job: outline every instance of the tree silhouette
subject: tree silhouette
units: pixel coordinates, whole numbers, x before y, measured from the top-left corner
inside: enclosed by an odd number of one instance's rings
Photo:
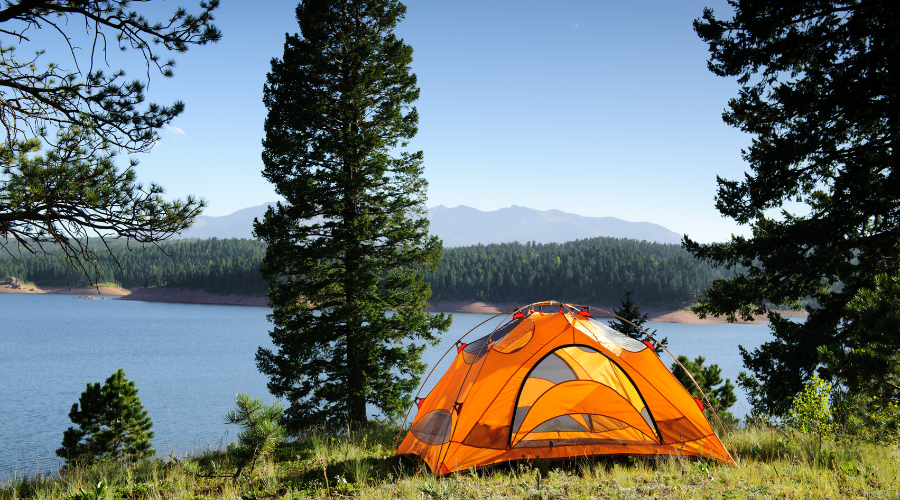
[[[655,337],[656,330],[647,333],[643,326],[648,322],[648,314],[642,314],[640,310],[641,302],[634,302],[631,297],[632,293],[626,288],[624,296],[620,301],[620,307],[614,308],[613,313],[620,318],[615,318],[610,321],[609,326],[631,338],[642,341],[650,341],[648,334]],[[663,352],[663,346],[668,346],[667,338],[663,338],[658,344],[654,344],[653,348],[657,355]]]

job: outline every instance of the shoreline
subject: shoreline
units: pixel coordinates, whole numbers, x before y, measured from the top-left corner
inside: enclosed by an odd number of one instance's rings
[[[93,288],[83,287],[38,287],[24,286],[15,290],[9,284],[0,285],[0,293],[43,293],[89,295],[105,295],[116,296],[116,300],[217,305],[234,305],[268,307],[268,299],[264,296],[220,295],[207,292],[162,288],[145,288],[133,290],[108,287]],[[478,301],[436,301],[430,303],[428,310],[432,312],[497,314],[512,310],[523,305],[515,303],[498,303]],[[701,324],[727,323],[726,319],[710,317],[702,320],[689,310],[659,309],[655,308],[642,311],[648,315],[648,320],[654,322]],[[807,317],[806,311],[777,310],[785,317]],[[768,323],[766,316],[757,316],[755,321],[738,321],[737,324],[751,324]],[[596,308],[612,312],[614,308],[609,306],[601,306]],[[605,314],[594,314],[597,318],[611,317]]]
[[[23,294],[53,294],[100,295],[121,296],[131,294],[129,290],[118,287],[86,287],[82,286],[78,287],[40,287],[27,285],[23,285],[18,288],[14,288],[8,284],[0,284],[0,293]]]
[[[511,303],[495,303],[475,301],[438,301],[430,304],[429,311],[434,312],[454,312],[496,314],[515,309],[523,304]],[[709,317],[701,319],[691,311],[684,309],[667,309],[649,308],[641,312],[648,315],[648,321],[655,322],[702,324],[728,323],[724,317]],[[611,313],[615,308],[610,306],[591,306],[608,312],[611,314],[605,314],[594,311],[593,316],[599,318],[609,318],[613,317]],[[785,317],[804,317],[809,316],[805,311],[775,310]],[[751,324],[768,323],[767,316],[763,315],[756,315],[754,321],[747,321],[739,320],[734,324]]]
[[[268,306],[268,300],[266,296],[220,295],[202,291],[194,291],[165,288],[140,288],[120,297],[116,300],[125,300],[153,302],[228,305],[256,306],[263,307]]]

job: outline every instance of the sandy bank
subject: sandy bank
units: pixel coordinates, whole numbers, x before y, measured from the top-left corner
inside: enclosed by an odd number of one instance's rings
[[[193,291],[163,288],[143,288],[132,291],[129,295],[118,298],[121,300],[132,300],[154,302],[233,305],[262,306],[268,306],[267,297],[235,295],[221,295],[200,291]]]
[[[472,313],[497,314],[514,309],[522,304],[506,303],[494,303],[474,301],[438,301],[429,303],[429,312],[449,312]]]
[[[717,323],[728,323],[724,316],[718,318],[710,316],[704,319],[700,319],[697,315],[690,311],[684,310],[679,310],[675,311],[660,311],[648,313],[648,319],[655,322],[684,323],[700,324]],[[806,317],[808,314],[804,311],[778,310],[781,315],[785,317]],[[738,320],[737,324],[750,324],[769,323],[766,315],[756,315],[754,321],[748,321]]]
[[[38,287],[25,285],[19,288],[14,288],[8,284],[0,285],[0,293],[19,293],[36,294],[43,293],[66,294],[77,294],[81,295],[90,294],[108,295],[121,296],[131,294],[129,290],[117,287],[101,287],[97,288],[85,287]]]

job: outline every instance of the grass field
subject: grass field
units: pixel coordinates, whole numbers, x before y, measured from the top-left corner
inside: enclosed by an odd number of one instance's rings
[[[528,462],[440,478],[429,473],[425,467],[393,457],[397,428],[375,426],[366,431],[337,434],[312,433],[303,439],[282,444],[271,458],[249,478],[233,479],[233,469],[226,450],[205,450],[183,460],[154,460],[128,466],[106,462],[89,467],[72,467],[67,473],[13,481],[0,485],[0,500],[29,499],[115,500],[232,498],[237,499],[352,498],[395,499],[448,499],[513,498],[517,499],[638,498],[900,498],[900,448],[895,444],[883,445],[847,440],[825,440],[820,444],[816,437],[770,428],[750,428],[732,431],[733,451],[740,466],[734,467],[701,460],[681,459],[649,459],[621,457],[602,460],[581,459],[562,463]]]

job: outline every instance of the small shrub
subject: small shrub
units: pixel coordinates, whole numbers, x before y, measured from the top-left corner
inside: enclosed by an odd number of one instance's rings
[[[108,487],[101,481],[94,486],[86,490],[83,488],[79,488],[79,495],[80,500],[106,500]]]
[[[895,402],[881,396],[845,391],[836,391],[832,394],[833,410],[833,418],[837,432],[867,441],[885,444],[896,443],[900,437],[900,406]]]
[[[817,376],[813,376],[811,380],[805,384],[804,389],[794,399],[786,420],[788,425],[805,433],[817,435],[821,446],[822,438],[834,434],[834,426],[831,408],[829,404],[829,395],[832,388],[831,384],[821,379]]]

